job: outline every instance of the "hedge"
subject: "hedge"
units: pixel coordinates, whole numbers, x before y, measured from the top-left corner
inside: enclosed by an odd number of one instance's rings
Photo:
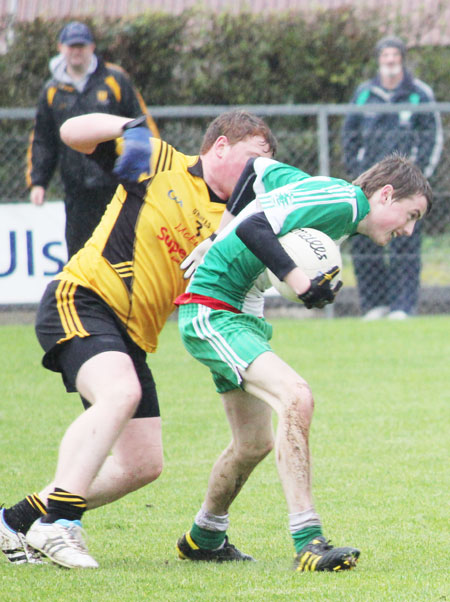
[[[298,14],[210,13],[191,9],[177,16],[159,12],[149,12],[135,19],[95,20],[87,21],[94,31],[98,52],[106,59],[118,63],[127,70],[149,105],[329,103],[347,102],[357,84],[377,70],[372,50],[385,25],[385,15],[374,13],[361,20],[351,8],[318,11],[313,19],[307,20]],[[0,89],[0,106],[34,106],[43,83],[49,77],[48,60],[55,54],[58,34],[66,21],[37,21],[17,24],[14,37],[6,54],[0,56],[0,73],[3,84]],[[450,48],[434,47],[412,48],[407,57],[416,74],[434,88],[438,100],[446,100],[450,67]],[[402,23],[403,31],[395,31],[401,35],[405,32],[408,23]]]

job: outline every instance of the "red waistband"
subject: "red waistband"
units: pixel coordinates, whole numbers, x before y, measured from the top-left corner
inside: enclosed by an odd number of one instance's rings
[[[184,293],[175,299],[174,304],[178,306],[188,304],[194,303],[201,304],[216,310],[221,310],[230,311],[234,313],[243,313],[235,307],[227,303],[208,296],[201,295],[193,293]]]

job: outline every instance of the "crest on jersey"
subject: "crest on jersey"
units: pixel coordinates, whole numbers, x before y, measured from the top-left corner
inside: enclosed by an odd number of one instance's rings
[[[105,90],[100,90],[98,91],[97,92],[97,100],[102,103],[104,103],[107,101],[108,97],[108,92]]]

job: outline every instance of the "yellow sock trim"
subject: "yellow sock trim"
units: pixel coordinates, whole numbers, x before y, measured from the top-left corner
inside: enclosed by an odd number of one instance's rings
[[[51,501],[67,503],[81,509],[86,509],[87,505],[86,499],[83,497],[69,492],[61,491],[55,491],[48,495],[48,500]]]
[[[37,493],[34,493],[26,497],[26,499],[31,506],[35,509],[39,511],[43,516],[47,513],[47,509],[46,506]]]

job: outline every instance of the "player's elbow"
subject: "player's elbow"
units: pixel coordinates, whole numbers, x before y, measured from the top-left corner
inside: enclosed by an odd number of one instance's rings
[[[64,144],[77,151],[87,154],[91,154],[97,146],[91,142],[86,142],[85,137],[83,137],[82,131],[77,121],[76,117],[70,118],[64,122],[60,128],[60,137]]]

